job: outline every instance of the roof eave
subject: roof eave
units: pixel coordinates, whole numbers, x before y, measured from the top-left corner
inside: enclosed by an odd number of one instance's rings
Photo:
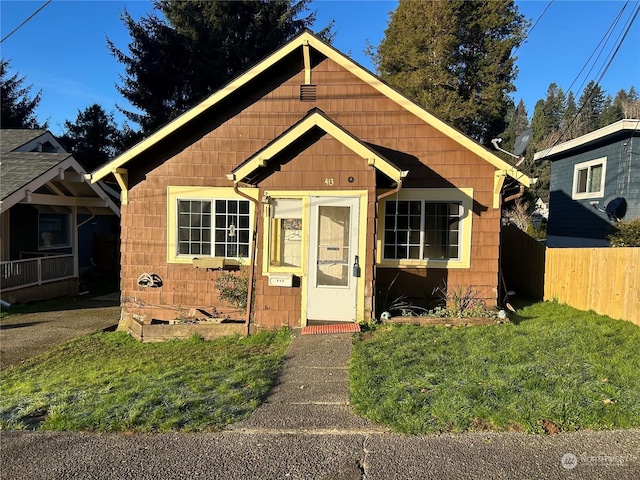
[[[307,44],[334,61],[350,72],[399,105],[491,164],[497,169],[512,172],[510,176],[527,187],[535,181],[476,142],[431,114],[399,92],[385,83],[376,76],[307,30],[305,30],[295,38],[242,74],[199,104],[184,113],[127,151],[91,173],[91,182],[95,183],[119,168],[140,154],[203,113],[240,87],[268,69],[283,58]]]

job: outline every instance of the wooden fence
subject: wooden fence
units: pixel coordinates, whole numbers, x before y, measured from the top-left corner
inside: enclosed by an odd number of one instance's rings
[[[513,225],[509,225],[502,228],[501,267],[505,282],[506,289],[515,291],[519,298],[526,298],[534,300],[542,300],[544,296],[545,266],[545,246],[541,243]]]
[[[565,303],[581,310],[592,310],[600,314],[607,315],[613,318],[627,320],[640,326],[640,248],[546,248],[544,292],[544,300],[556,300],[561,303]]]

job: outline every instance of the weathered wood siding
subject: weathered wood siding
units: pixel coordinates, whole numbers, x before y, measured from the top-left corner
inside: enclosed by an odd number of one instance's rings
[[[474,188],[471,269],[416,269],[415,274],[429,283],[432,277],[440,281],[443,274],[455,285],[474,285],[487,293],[487,303],[495,303],[498,278],[498,255],[500,236],[500,211],[492,208],[494,167],[389,99],[329,59],[314,58],[312,82],[317,85],[317,101],[300,101],[300,85],[305,82],[302,58],[286,60],[235,93],[192,124],[188,130],[176,133],[129,164],[129,205],[122,205],[121,284],[123,297],[131,300],[127,309],[136,311],[135,304],[145,303],[145,313],[155,318],[173,318],[177,306],[184,308],[222,306],[212,280],[217,274],[196,269],[191,265],[167,263],[167,187],[171,185],[231,187],[233,183],[224,176],[302,118],[310,109],[317,107],[361,140],[385,149],[384,155],[399,167],[411,171],[403,188]],[[366,262],[362,267],[367,280],[366,305],[372,303],[374,283],[374,248],[376,176],[366,162],[349,152],[339,142],[324,138],[312,145],[283,171],[264,181],[260,188],[280,188],[326,190],[356,188],[369,190],[369,213]],[[261,276],[262,250],[257,254],[256,303],[257,321],[265,328],[300,325],[300,289],[269,287]],[[164,282],[162,288],[142,288],[135,282],[142,272],[158,274]],[[322,181],[331,170],[340,181],[331,188]],[[380,281],[393,277],[393,272],[380,268]],[[341,182],[352,175],[358,180],[352,187]],[[263,218],[259,218],[258,242],[262,241]],[[413,275],[404,288],[415,288]],[[374,288],[379,291],[385,287],[382,283]]]
[[[519,298],[526,298],[536,300],[542,300],[544,296],[545,272],[545,259],[546,247],[523,231],[513,225],[509,225],[502,228],[501,265],[507,291],[515,291]]]

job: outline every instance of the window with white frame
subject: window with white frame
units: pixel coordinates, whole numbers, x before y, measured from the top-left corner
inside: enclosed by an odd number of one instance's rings
[[[166,251],[168,263],[191,263],[194,257],[219,257],[239,260],[250,256],[253,247],[252,238],[255,204],[243,195],[235,192],[233,188],[226,187],[167,186],[167,247]],[[257,197],[258,189],[241,189],[246,196]]]
[[[38,235],[39,241],[38,246],[39,250],[42,250],[71,247],[71,214],[43,213],[39,213],[38,218]]]
[[[224,198],[217,199],[177,198],[177,237],[177,255],[191,257],[200,255],[233,258],[245,258],[249,256],[250,246],[250,202],[246,200]]]
[[[461,253],[461,221],[463,214],[462,202],[446,202],[423,200],[388,200],[385,207],[384,238],[383,254],[385,259],[404,260],[439,260],[460,259]]]
[[[572,199],[579,199],[601,197],[604,195],[604,189],[606,169],[606,157],[581,163],[574,165],[574,171],[572,195]]]

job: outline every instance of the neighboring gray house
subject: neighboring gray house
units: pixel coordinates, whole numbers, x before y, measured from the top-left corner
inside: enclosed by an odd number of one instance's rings
[[[96,234],[117,234],[120,212],[115,199],[108,195],[103,187],[86,181],[84,169],[50,132],[45,130],[3,129],[0,133],[0,287],[2,301],[16,303],[78,293],[79,278],[83,270],[92,268],[94,239]],[[109,260],[118,262],[118,257]]]
[[[549,217],[547,230],[549,247],[590,247],[609,246],[607,237],[618,220],[629,220],[640,216],[640,119],[624,119],[590,133],[535,154],[534,161],[551,160],[551,168]]]

